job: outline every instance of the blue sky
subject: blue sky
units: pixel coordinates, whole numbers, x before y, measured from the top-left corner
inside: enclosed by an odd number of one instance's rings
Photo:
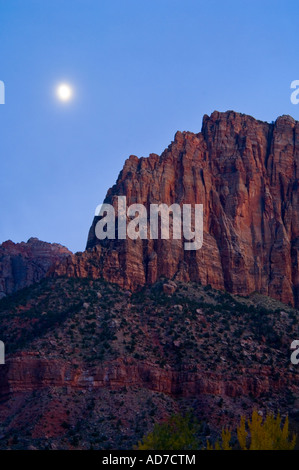
[[[289,114],[299,120],[299,106],[290,103],[290,83],[299,78],[298,58],[299,14],[297,1],[239,0],[20,0],[0,0],[0,80],[5,82],[6,104],[0,106],[0,197],[1,203],[0,226],[0,242],[10,239],[18,243],[34,236],[46,241],[63,243],[73,251],[83,250],[95,208],[104,198],[108,188],[113,185],[127,157],[131,154],[146,156],[151,152],[160,154],[169,144],[177,130],[200,131],[203,114],[231,109],[249,114],[259,119],[272,121],[282,114]],[[74,87],[74,99],[67,103],[59,103],[54,92],[56,85],[65,81]]]

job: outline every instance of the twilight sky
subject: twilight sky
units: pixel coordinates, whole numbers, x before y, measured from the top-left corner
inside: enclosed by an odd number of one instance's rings
[[[282,114],[289,114],[299,121],[299,105],[290,104],[290,83],[299,78],[298,58],[299,20],[298,1],[293,0],[17,0],[0,0],[0,78],[5,84],[5,105],[0,105],[0,197],[1,203],[0,226],[0,243],[8,239],[19,242],[34,236],[46,241],[62,243],[73,251],[83,250],[96,206],[102,202],[108,188],[113,185],[127,157],[131,154],[146,157],[151,152],[160,154],[169,144],[177,130],[200,132],[203,114],[231,109],[252,115],[261,120],[272,121]],[[62,81],[73,86],[73,98],[67,102],[59,102],[54,90]]]

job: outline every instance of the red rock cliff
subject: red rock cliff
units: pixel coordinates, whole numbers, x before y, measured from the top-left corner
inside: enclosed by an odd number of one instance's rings
[[[71,254],[69,250],[63,246],[55,243],[53,244],[41,241],[36,238],[30,238],[27,243],[23,242],[16,244],[9,240],[0,245],[0,298],[12,293],[42,279],[46,274],[51,265]]]
[[[299,305],[299,215],[298,192],[299,145],[299,123],[289,116],[281,116],[272,124],[256,120],[249,116],[231,111],[223,113],[215,112],[210,116],[204,115],[201,133],[177,132],[174,141],[160,156],[152,154],[147,158],[132,156],[126,161],[115,185],[108,191],[105,201],[116,205],[116,195],[127,196],[127,204],[142,203],[148,207],[150,203],[204,204],[204,240],[202,249],[195,251],[184,251],[183,240],[153,240],[99,241],[95,236],[96,216],[89,232],[86,252],[78,257],[74,256],[56,269],[58,274],[99,276],[133,290],[147,283],[152,283],[162,276],[195,281],[234,293],[245,294],[255,291],[274,297],[284,302]]]

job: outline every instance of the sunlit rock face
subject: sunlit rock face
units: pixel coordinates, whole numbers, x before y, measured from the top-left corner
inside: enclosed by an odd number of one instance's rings
[[[147,159],[133,156],[127,159],[115,185],[108,190],[105,202],[113,204],[117,210],[117,196],[126,196],[127,204],[142,203],[148,208],[151,203],[204,204],[204,240],[202,249],[195,251],[184,251],[184,240],[98,240],[94,233],[98,217],[94,218],[88,237],[87,252],[70,258],[56,269],[59,274],[97,277],[101,276],[126,288],[135,289],[145,284],[151,284],[161,277],[202,283],[234,293],[245,294],[255,291],[274,297],[284,302],[298,305],[299,299],[298,251],[299,247],[299,207],[298,203],[299,123],[289,116],[282,116],[271,124],[259,121],[250,116],[230,111],[222,113],[216,111],[210,116],[204,115],[201,133],[177,132],[173,141],[161,156],[152,153]]]

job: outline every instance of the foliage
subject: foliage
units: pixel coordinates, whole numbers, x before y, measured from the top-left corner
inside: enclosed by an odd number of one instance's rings
[[[272,413],[268,413],[264,420],[255,409],[251,417],[247,421],[243,415],[236,431],[237,438],[239,446],[242,450],[293,450],[296,444],[296,435],[290,436],[289,427],[289,422],[287,416],[283,424],[280,414],[276,416]],[[156,423],[152,432],[143,437],[142,442],[139,442],[135,449],[140,450],[177,450],[200,449],[201,447],[197,436],[199,432],[199,426],[190,413],[184,416],[180,415],[173,415],[165,421],[160,424]],[[221,440],[217,440],[214,445],[207,440],[206,450],[232,450],[232,432],[228,429],[222,429]]]
[[[144,437],[142,441],[138,443],[137,450],[195,450],[199,448],[198,440],[196,435],[199,429],[199,426],[196,420],[192,417],[190,413],[188,413],[184,416],[180,415],[173,415],[164,422],[160,424],[155,423],[153,431]]]
[[[238,441],[242,450],[293,450],[296,444],[296,436],[294,435],[290,438],[288,416],[285,420],[283,425],[280,414],[275,417],[273,413],[268,413],[264,421],[255,409],[251,418],[247,420],[248,433],[246,427],[245,418],[242,416],[240,425],[237,430]]]
[[[265,419],[263,419],[256,410],[254,410],[250,419],[247,420],[247,426],[245,416],[241,416],[240,424],[237,430],[237,437],[239,445],[242,450],[293,450],[296,444],[296,435],[290,437],[288,416],[285,420],[283,425],[280,414],[275,417],[273,413],[268,413]],[[216,442],[214,447],[208,440],[207,445],[207,450],[231,450],[230,442],[231,440],[231,432],[228,430],[222,430],[222,443]]]

